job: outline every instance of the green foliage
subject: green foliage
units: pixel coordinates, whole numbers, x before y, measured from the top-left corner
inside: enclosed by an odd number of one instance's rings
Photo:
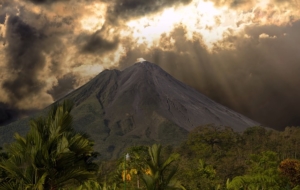
[[[171,151],[170,147],[165,147],[165,148],[160,145],[155,144],[149,147],[145,146],[135,146],[128,149],[122,157],[118,160],[118,164],[114,171],[113,171],[107,176],[111,176],[111,179],[109,179],[109,186],[113,182],[117,184],[117,189],[123,189],[126,185],[126,189],[151,189],[155,190],[168,189],[184,189],[184,188],[175,177],[177,171],[177,167],[175,165],[179,158],[179,154],[170,152]],[[130,159],[128,160],[125,159],[125,154],[130,154]],[[117,176],[119,178],[114,178]],[[115,180],[111,180],[112,178]]]
[[[86,134],[75,132],[72,127],[72,118],[70,114],[73,105],[70,102],[66,101],[61,104],[57,104],[53,106],[46,117],[40,117],[30,121],[31,128],[29,132],[25,137],[21,137],[19,134],[15,133],[15,141],[7,147],[8,159],[4,159],[0,161],[0,166],[7,174],[7,176],[0,185],[0,189],[47,189],[58,189],[66,187],[70,188],[78,186],[86,181],[96,178],[94,174],[98,166],[91,161],[97,154],[93,150],[93,142]]]
[[[232,181],[227,180],[227,188],[236,190],[241,189],[263,189],[270,188],[275,190],[280,189],[286,184],[281,178],[278,171],[279,160],[276,153],[271,151],[267,151],[260,154],[254,154],[250,155],[250,160],[246,163],[248,163],[249,167],[247,174],[240,176],[234,177]]]
[[[300,153],[300,139],[299,141],[300,128],[294,127],[287,127],[285,131],[281,132],[267,129],[262,127],[255,127],[249,128],[242,133],[237,133],[226,127],[221,127],[210,125],[196,127],[189,135],[187,141],[180,146],[176,151],[181,155],[181,160],[179,163],[179,171],[177,176],[187,189],[207,189],[226,188],[226,184],[230,183],[250,183],[255,184],[255,181],[260,181],[267,186],[271,186],[275,189],[288,189],[289,185],[287,180],[278,173],[278,167],[281,160],[287,157],[297,158]],[[199,160],[201,160],[215,171],[215,175],[208,175],[199,170]],[[271,182],[276,181],[276,184]]]
[[[276,182],[274,178],[265,175],[257,174],[255,175],[249,175],[239,176],[235,177],[232,181],[228,180],[226,185],[227,189],[231,190],[240,190],[245,189],[254,190],[270,188],[274,189],[280,189],[276,184]]]
[[[97,182],[93,180],[88,180],[90,181],[83,182],[85,183],[81,185],[75,189],[73,188],[64,188],[60,190],[117,190],[117,187],[115,183],[111,184],[113,185],[108,185],[105,183],[102,184],[102,185]]]
[[[149,174],[143,174],[142,180],[143,180],[146,186],[147,190],[152,190],[173,189],[184,189],[184,188],[180,183],[179,181],[174,178],[174,176],[177,171],[177,167],[171,167],[171,164],[176,161],[179,157],[179,154],[174,153],[170,155],[165,159],[162,158],[161,154],[162,146],[157,144],[155,144],[150,147],[148,147],[148,152],[151,160],[146,163],[150,171]]]
[[[131,190],[144,189],[152,190],[183,189],[193,190],[198,189],[212,190],[227,189],[239,190],[244,189],[270,189],[295,190],[300,189],[300,163],[299,158],[300,152],[299,127],[288,127],[282,132],[271,130],[261,127],[255,127],[249,128],[242,133],[234,132],[230,127],[221,127],[210,125],[200,126],[191,131],[187,140],[180,147],[168,146],[163,146],[156,144],[148,147],[143,145],[130,147],[118,160],[101,160],[97,165],[92,161],[98,154],[93,151],[94,143],[88,135],[73,130],[72,116],[70,114],[73,105],[69,102],[54,105],[46,117],[39,117],[30,121],[30,130],[26,136],[15,134],[15,141],[6,148],[6,153],[0,149],[0,190],[37,189],[78,190],[117,190],[126,188]],[[103,125],[97,129],[87,126],[89,130],[99,134],[99,138],[106,138],[109,126]],[[87,117],[81,120],[90,119],[97,122],[104,118]],[[162,128],[160,132],[172,132],[173,128]],[[90,111],[95,108],[87,106],[81,109]],[[124,160],[127,152],[130,156],[130,160]]]
[[[194,129],[190,134],[187,141],[178,150],[182,157],[179,168],[182,171],[179,176],[184,186],[190,189],[215,189],[221,184],[226,184],[226,179],[238,175],[243,174],[245,167],[244,162],[245,158],[242,152],[243,148],[243,141],[241,136],[228,127],[223,127],[223,128],[211,125],[207,125],[205,126],[200,126]],[[205,161],[205,164],[210,165],[214,169],[216,173],[214,177],[207,178],[200,170],[196,170],[195,166],[199,165],[199,160]],[[192,180],[194,179],[200,179],[198,180]]]
[[[190,162],[187,168],[182,168],[182,170],[180,173],[179,177],[184,184],[184,186],[188,189],[216,189],[218,186],[220,182],[217,175],[216,171],[213,167],[213,166],[206,163],[203,159],[199,159],[197,163],[192,161]]]
[[[192,190],[197,189],[213,190],[220,189],[280,189],[285,190],[298,189],[300,186],[290,185],[287,176],[285,177],[280,173],[278,169],[280,161],[288,155],[294,157],[300,154],[298,149],[297,138],[294,134],[298,134],[299,128],[287,128],[287,131],[281,132],[270,130],[260,127],[255,127],[247,129],[244,133],[237,133],[226,127],[222,128],[210,125],[197,127],[191,132],[187,141],[175,149],[172,147],[166,147],[163,149],[158,145],[154,145],[150,147],[140,146],[131,147],[127,151],[131,157],[130,161],[126,161],[126,173],[130,176],[130,180],[125,181],[127,189],[160,189],[172,189],[170,186]],[[106,180],[107,184],[112,186],[116,182],[116,189],[123,189],[124,185],[122,179],[122,175],[124,171],[124,154],[118,161],[114,172],[108,175]],[[180,184],[175,180],[168,180],[171,179],[180,179]],[[164,178],[160,178],[162,169]],[[181,154],[180,158],[175,155]]]

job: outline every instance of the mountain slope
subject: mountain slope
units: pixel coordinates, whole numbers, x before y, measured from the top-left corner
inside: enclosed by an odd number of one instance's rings
[[[259,125],[259,124],[211,100],[197,91],[177,80],[163,70],[158,65],[145,61],[136,64],[122,71],[114,70],[105,70],[85,85],[71,93],[62,99],[72,99],[76,105],[72,112],[74,119],[74,127],[78,130],[84,131],[90,134],[96,143],[96,150],[100,152],[104,158],[116,158],[127,146],[157,142],[165,144],[173,144],[180,143],[193,128],[200,125],[213,124],[224,126],[230,126],[236,131],[242,131],[251,126]],[[11,141],[12,132],[17,131],[25,134],[28,130],[27,123],[28,119],[15,122],[5,127],[0,128],[1,143]]]

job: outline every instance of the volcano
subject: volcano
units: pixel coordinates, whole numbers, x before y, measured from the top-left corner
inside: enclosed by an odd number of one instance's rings
[[[221,126],[229,126],[235,131],[242,132],[248,127],[260,125],[258,123],[242,115],[219,104],[187,85],[177,80],[157,65],[146,61],[141,61],[122,71],[116,70],[105,70],[98,75],[89,82],[78,89],[72,92],[60,100],[69,99],[73,100],[75,104],[72,114],[74,119],[74,125],[75,129],[88,133],[95,141],[95,149],[100,152],[104,159],[115,158],[119,156],[126,147],[134,145],[146,145],[156,142],[163,144],[177,144],[187,137],[188,132],[198,126],[210,124]],[[0,143],[11,142],[14,131],[25,135],[29,129],[28,124],[29,117],[0,128],[1,139]]]

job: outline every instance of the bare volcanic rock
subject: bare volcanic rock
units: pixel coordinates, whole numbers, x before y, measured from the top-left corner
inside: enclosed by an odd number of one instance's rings
[[[171,121],[182,128],[188,131],[199,125],[210,124],[214,124],[224,126],[230,126],[236,131],[241,131],[250,126],[260,125],[258,123],[219,104],[213,101],[197,91],[177,80],[163,70],[158,65],[145,61],[140,63],[137,63],[121,72],[117,71],[109,71],[111,76],[113,85],[109,85],[107,89],[101,91],[106,92],[104,97],[101,93],[98,96],[99,100],[104,106],[107,118],[111,120],[130,115],[138,120],[144,121],[143,116],[148,117],[154,113]]]
[[[95,140],[96,150],[100,152],[103,158],[116,158],[127,146],[146,144],[157,142],[164,144],[177,144],[181,142],[193,128],[201,125],[212,124],[222,126],[230,126],[236,131],[242,131],[251,126],[256,126],[260,124],[215,102],[197,91],[174,78],[155,64],[145,61],[134,64],[134,65],[122,71],[116,70],[105,70],[85,85],[71,93],[62,99],[73,99],[76,105],[72,112],[74,119],[74,127],[78,130],[86,132]],[[19,131],[24,133],[30,128],[19,121],[9,125],[9,130],[0,127],[0,136],[11,135],[13,131]],[[6,139],[0,143],[10,141]]]

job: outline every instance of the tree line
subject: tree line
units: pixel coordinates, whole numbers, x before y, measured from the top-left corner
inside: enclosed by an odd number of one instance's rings
[[[277,131],[261,127],[252,127],[247,129],[242,133],[235,132],[229,127],[223,127],[212,125],[200,126],[191,131],[186,140],[178,147],[167,145],[154,144],[150,146],[133,146],[127,149],[119,159],[106,161],[99,159],[100,153],[95,152],[93,148],[94,144],[93,140],[87,134],[73,130],[71,112],[73,105],[70,101],[54,105],[49,111],[47,116],[41,116],[30,121],[30,130],[27,135],[23,137],[16,133],[14,137],[15,141],[0,151],[0,190],[22,190],[26,189],[31,190],[82,190],[86,189],[101,190],[134,189],[157,190],[180,189],[193,190],[197,189],[210,190],[222,189],[235,190],[279,189],[294,190],[300,189],[300,129],[296,127],[288,127],[283,131]]]

